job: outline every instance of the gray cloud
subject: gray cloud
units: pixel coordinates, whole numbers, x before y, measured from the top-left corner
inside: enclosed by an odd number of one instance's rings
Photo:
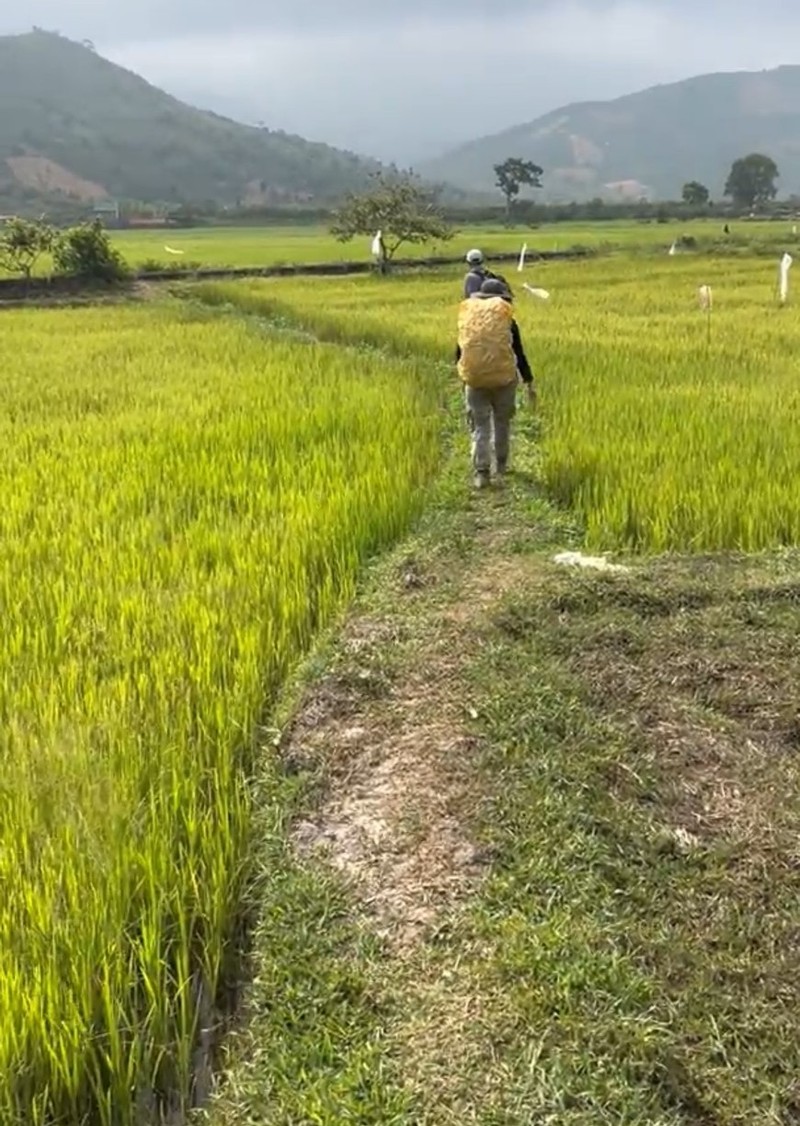
[[[488,0],[295,0],[266,3],[250,0],[56,0],[26,0],[24,20],[77,38],[91,38],[102,53],[185,99],[231,115],[404,162],[469,138],[525,121],[569,101],[615,96],[643,86],[713,70],[757,69],[794,61],[787,53],[800,38],[800,12],[790,0],[767,0],[747,7],[724,0],[709,0],[703,5],[685,0],[509,0],[495,6]],[[25,30],[19,20],[0,13],[0,32]]]
[[[213,32],[238,33],[259,30],[296,30],[335,31],[408,25],[435,12],[435,22],[456,22],[462,19],[490,18],[485,0],[407,0],[379,3],[375,0],[270,0],[234,0],[221,4],[215,0],[91,0],[30,0],[25,6],[24,22],[83,37],[114,39],[136,37],[152,40],[170,36]],[[503,0],[503,14],[520,16],[548,6],[548,0]],[[613,0],[599,0],[597,8],[613,6]],[[11,24],[11,19],[0,16],[0,24]],[[23,26],[17,16],[17,28]]]

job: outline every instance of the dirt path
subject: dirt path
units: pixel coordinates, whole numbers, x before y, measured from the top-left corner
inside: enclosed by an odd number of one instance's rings
[[[485,559],[465,571],[443,606],[436,596],[441,576],[406,562],[396,574],[397,616],[361,615],[350,619],[340,644],[339,667],[309,689],[284,740],[284,753],[288,760],[325,768],[326,789],[314,816],[295,825],[293,840],[300,855],[325,859],[344,877],[367,920],[397,953],[416,945],[480,878],[489,858],[468,831],[482,794],[475,787],[471,759],[475,749],[474,718],[466,672],[490,610],[531,568],[521,559],[493,559],[487,542]]]
[[[502,499],[498,497],[488,526],[475,529],[479,554],[454,580],[448,572],[453,559],[403,560],[394,571],[380,609],[355,614],[344,627],[333,667],[307,691],[282,741],[283,754],[291,769],[320,769],[325,781],[313,814],[295,825],[292,837],[296,854],[308,862],[330,864],[348,888],[357,924],[377,936],[386,950],[381,972],[383,994],[397,1014],[389,1032],[404,1084],[420,1114],[419,1123],[459,1123],[477,1071],[490,1081],[494,1034],[503,1016],[471,980],[471,971],[438,949],[437,934],[455,923],[461,905],[475,892],[491,863],[493,854],[473,835],[487,794],[478,763],[481,747],[469,671],[495,611],[509,591],[530,580],[542,563],[531,556],[508,554],[512,533],[502,519]]]

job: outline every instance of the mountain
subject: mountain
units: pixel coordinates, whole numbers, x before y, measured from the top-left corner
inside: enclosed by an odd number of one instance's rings
[[[484,189],[493,186],[492,166],[510,156],[533,160],[546,170],[540,199],[636,198],[677,199],[685,182],[697,179],[710,188],[713,198],[720,198],[733,160],[757,150],[774,158],[781,172],[780,195],[800,193],[800,66],[786,66],[770,71],[715,74],[658,86],[611,101],[572,104],[533,121],[467,144],[419,166],[420,175],[445,179],[465,189]]]
[[[79,44],[52,33],[37,30],[25,35],[0,37],[0,211],[28,210],[71,201],[113,199],[171,203],[196,203],[212,200],[224,204],[309,200],[329,201],[363,185],[376,163],[339,150],[276,131],[242,125],[215,114],[195,109],[155,88],[136,75],[98,56],[90,44]]]

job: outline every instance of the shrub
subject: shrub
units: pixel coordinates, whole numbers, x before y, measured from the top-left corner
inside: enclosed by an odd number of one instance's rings
[[[29,220],[22,218],[14,217],[8,220],[0,232],[0,268],[12,274],[21,274],[25,279],[29,279],[39,258],[53,247],[56,235],[52,226],[43,220]]]
[[[90,280],[109,282],[121,281],[129,275],[130,271],[119,251],[114,248],[99,219],[70,229],[59,238],[54,249],[54,264],[57,272]]]

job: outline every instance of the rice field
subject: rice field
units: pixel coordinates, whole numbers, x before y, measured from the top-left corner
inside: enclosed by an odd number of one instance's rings
[[[336,240],[324,225],[257,227],[207,227],[172,229],[133,229],[109,232],[112,241],[132,269],[264,268],[272,266],[371,261],[371,238],[357,239],[344,244]],[[451,241],[403,247],[398,256],[411,259],[432,256],[462,257],[471,246],[481,247],[488,256],[518,252],[523,242],[541,252],[563,251],[580,245],[600,252],[635,251],[649,252],[665,248],[685,234],[694,237],[701,246],[718,245],[722,237],[722,222],[715,220],[672,220],[664,224],[649,220],[545,223],[531,227],[508,227],[488,224],[457,228]],[[784,249],[798,246],[798,237],[790,224],[783,221],[749,220],[734,223],[728,243],[734,253],[746,253],[749,247]],[[52,273],[52,260],[46,255],[39,260],[34,272],[41,277]]]
[[[206,228],[112,232],[113,240],[132,267],[155,261],[169,267],[188,262],[205,266],[256,267],[288,263],[334,262],[370,259],[370,238],[343,244],[334,239],[324,226],[253,228]],[[717,220],[696,220],[687,222],[673,221],[667,223],[623,221],[545,224],[534,228],[485,225],[459,229],[451,242],[404,247],[400,253],[404,258],[445,255],[460,256],[475,244],[488,253],[517,252],[524,240],[540,251],[564,250],[577,245],[602,249],[665,246],[686,233],[700,240],[720,238],[723,224]],[[788,223],[763,221],[746,221],[733,224],[733,241],[797,242]],[[167,246],[182,253],[175,255],[166,250]]]
[[[409,527],[439,462],[440,404],[459,395],[451,358],[461,271],[395,277],[207,283],[191,290],[208,305],[231,306],[247,318],[192,303],[5,312],[0,396],[0,608],[0,747],[0,1122],[14,1126],[137,1126],[159,1107],[183,1108],[190,1089],[193,1044],[232,961],[248,855],[249,779],[269,706],[299,656],[347,603],[362,563]],[[538,485],[579,519],[592,549],[639,551],[754,551],[800,542],[800,314],[794,298],[781,309],[775,296],[775,261],[615,258],[530,266],[524,278],[551,291],[548,304],[519,293],[516,310],[541,393]],[[711,321],[697,305],[700,284],[714,287]],[[279,330],[289,324],[310,329],[318,340]]]
[[[0,1121],[6,1126],[122,1126],[147,1121],[159,1106],[178,1110],[187,1103],[194,1043],[229,966],[246,868],[249,775],[259,748],[259,726],[284,675],[315,634],[348,602],[361,562],[404,531],[438,462],[437,389],[425,365],[388,361],[265,333],[201,309],[157,307],[7,312],[2,320],[3,378],[0,388],[0,717]]]
[[[370,238],[343,243],[336,240],[324,226],[267,228],[219,228],[112,232],[113,240],[130,264],[136,266],[149,261],[159,261],[171,267],[186,261],[209,266],[254,267],[278,264],[370,260]],[[670,229],[655,223],[550,224],[533,230],[489,225],[460,230],[451,241],[404,247],[399,256],[411,258],[441,255],[459,256],[475,244],[489,253],[518,252],[524,238],[541,250],[565,249],[578,244],[595,247],[606,245],[626,246],[668,241],[675,236]],[[719,224],[692,224],[693,230],[718,233]],[[167,246],[182,253],[175,255],[166,250]],[[762,223],[758,225],[767,232],[771,225]]]
[[[580,515],[589,548],[605,550],[662,551],[757,550],[800,542],[800,308],[795,298],[780,308],[776,298],[777,260],[677,258],[643,262],[623,256],[582,262],[560,262],[526,268],[525,279],[552,292],[546,305],[519,291],[516,306],[524,341],[539,381],[542,429],[540,455],[542,482],[555,501]],[[447,362],[452,356],[460,276],[452,272],[435,276],[398,277],[389,281],[367,278],[209,283],[200,288],[206,301],[230,301],[247,310],[300,321],[330,341],[366,341],[403,353]],[[698,287],[711,284],[715,299],[710,321],[699,309]]]

